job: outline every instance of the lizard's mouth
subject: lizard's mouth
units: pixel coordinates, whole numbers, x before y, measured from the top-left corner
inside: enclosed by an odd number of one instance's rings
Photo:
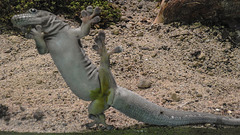
[[[24,26],[16,26],[18,27],[15,26],[16,29],[15,30],[21,34],[25,34],[23,35],[30,33],[32,28],[35,28],[35,25],[26,25]]]
[[[18,29],[22,30],[20,31],[24,33],[29,33],[34,26],[30,25],[26,26],[23,26]]]

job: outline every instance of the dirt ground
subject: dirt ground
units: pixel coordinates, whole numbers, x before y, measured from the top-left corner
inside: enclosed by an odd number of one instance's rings
[[[124,52],[114,55],[111,59],[112,71],[118,84],[139,94],[149,100],[157,104],[171,109],[203,112],[240,118],[240,48],[232,43],[231,37],[237,33],[228,30],[222,26],[217,26],[209,27],[196,23],[189,25],[181,25],[178,23],[174,23],[166,25],[161,24],[152,26],[151,23],[156,15],[155,2],[132,0],[121,0],[118,4],[122,10],[122,20],[118,23],[104,30],[107,36],[107,42],[109,49],[119,45],[123,47]],[[0,37],[0,105],[0,109],[3,116],[0,116],[0,131],[35,132],[82,132],[87,130],[83,125],[91,121],[88,117],[87,107],[89,103],[78,98],[73,94],[64,81],[53,62],[49,54],[45,55],[39,55],[36,50],[34,41],[26,39],[18,35],[2,34]],[[113,108],[106,110],[106,114],[107,123],[113,125],[118,128],[126,128],[141,123],[127,117]],[[99,30],[92,30],[89,36],[85,37],[82,41],[87,54],[94,63],[99,64],[99,56],[92,50],[93,40]],[[147,89],[139,89],[141,81],[149,82]]]

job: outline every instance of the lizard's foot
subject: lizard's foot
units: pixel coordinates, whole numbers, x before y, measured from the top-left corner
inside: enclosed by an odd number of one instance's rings
[[[94,45],[91,47],[101,55],[105,53],[107,53],[108,57],[109,56],[115,53],[119,53],[123,51],[122,47],[118,46],[111,50],[112,51],[104,52],[106,51],[105,42],[105,35],[104,31],[100,31],[98,35],[96,36],[95,41],[97,45]]]
[[[95,122],[93,122],[85,124],[86,128],[89,129],[94,129],[107,130],[112,130],[116,128],[112,125],[106,125],[100,126],[100,124],[96,124]],[[93,126],[97,125],[96,126],[96,127]]]
[[[105,120],[105,116],[104,114],[94,115],[90,114],[89,117],[90,119],[94,120],[94,122],[88,123],[85,125],[87,129],[93,129],[93,128],[96,124],[96,128],[98,128],[102,130],[107,129],[105,130],[110,130],[114,129],[114,126],[106,124]],[[103,126],[100,126],[101,123]]]
[[[107,130],[112,130],[116,128],[112,125],[106,125],[100,126],[100,124],[96,124],[95,122],[93,122],[85,124],[86,128],[89,129],[94,129]],[[97,125],[96,126],[96,127],[93,126]]]
[[[97,7],[93,10],[92,6],[88,6],[85,11],[84,9],[81,13],[81,17],[82,23],[89,23],[91,24],[100,22],[100,20],[101,20],[99,16],[96,15],[100,14],[101,11],[99,7]]]
[[[31,31],[29,33],[25,34],[25,36],[27,39],[31,39],[42,38],[43,37],[42,30],[42,26],[40,25],[36,25],[36,27],[31,29]]]
[[[85,124],[86,128],[89,129],[95,129],[93,127],[95,124],[95,122],[93,122]]]

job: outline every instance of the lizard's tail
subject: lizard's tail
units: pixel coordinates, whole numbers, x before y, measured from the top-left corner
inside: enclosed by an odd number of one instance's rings
[[[116,90],[115,96],[113,101],[112,106],[113,107],[128,116],[142,122],[154,125],[161,125],[176,126],[180,125],[199,124],[210,123],[226,125],[240,125],[240,119],[229,118],[211,114],[194,112],[181,111],[177,111],[161,107],[145,99],[137,94],[119,86]]]

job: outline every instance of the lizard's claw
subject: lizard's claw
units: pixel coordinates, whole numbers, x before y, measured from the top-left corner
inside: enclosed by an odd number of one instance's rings
[[[88,6],[85,11],[84,9],[81,13],[81,17],[82,17],[81,19],[83,23],[91,23],[91,24],[100,22],[100,20],[101,20],[99,16],[96,15],[100,14],[101,11],[99,7],[96,7],[93,11],[93,7],[92,6]]]
[[[91,16],[92,17],[93,17],[100,14],[101,10],[99,7],[96,7],[94,10],[94,11]]]

